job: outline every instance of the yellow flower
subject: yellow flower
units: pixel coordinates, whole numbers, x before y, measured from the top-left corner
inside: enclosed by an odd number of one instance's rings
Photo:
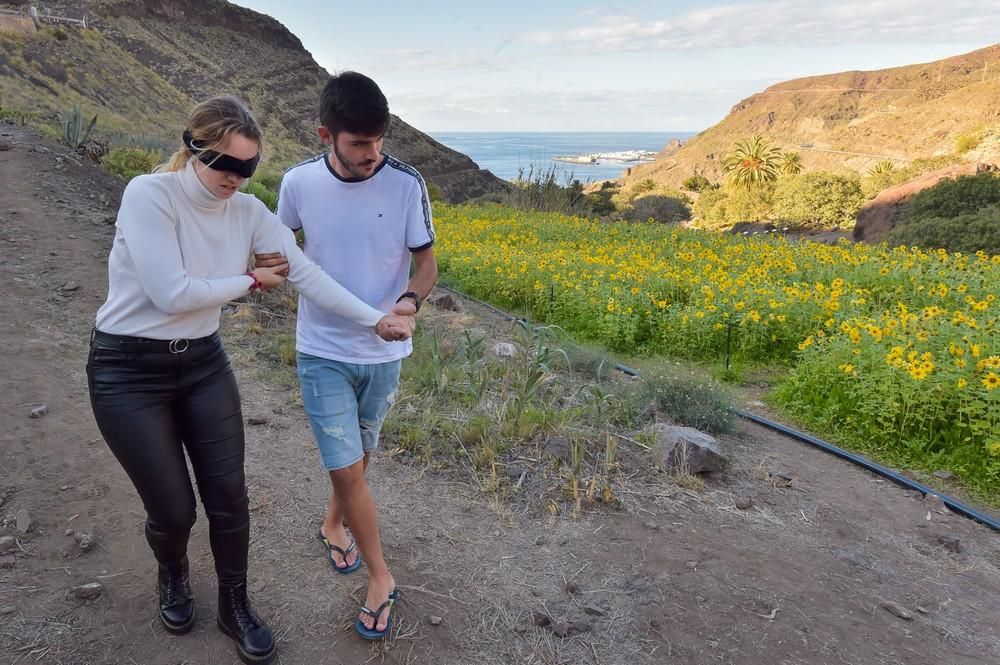
[[[1000,386],[1000,375],[993,372],[989,372],[983,379],[982,382],[986,389],[991,391],[995,389]]]
[[[963,378],[959,378],[957,381],[957,388],[960,389],[964,389],[967,385],[968,384],[967,380]]]
[[[981,350],[981,346],[978,344],[971,344],[970,347],[971,355],[976,358],[980,357]]]
[[[850,375],[855,373],[855,370],[853,364],[848,363],[846,364],[841,364],[838,368],[846,374]]]
[[[800,351],[805,349],[811,345],[812,345],[814,341],[812,336],[809,336],[799,343],[798,347]]]

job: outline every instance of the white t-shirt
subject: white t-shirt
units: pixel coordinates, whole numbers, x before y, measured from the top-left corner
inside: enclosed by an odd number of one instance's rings
[[[280,188],[278,214],[284,224],[293,230],[303,229],[305,237],[305,255],[361,300],[380,311],[389,311],[404,291],[409,278],[411,253],[429,248],[434,241],[430,202],[425,183],[416,169],[388,155],[372,176],[360,181],[347,181],[336,175],[324,154],[290,168],[284,175]],[[297,349],[304,353],[337,361],[361,364],[383,363],[406,357],[412,352],[412,342],[384,342],[371,330],[323,309],[303,293],[299,300],[297,324]]]
[[[282,252],[289,264],[288,281],[322,307],[333,309],[356,321],[359,328],[371,330],[383,314],[359,301],[304,256],[295,243],[294,235],[255,197],[239,192],[229,199],[218,199],[201,183],[191,162],[181,171],[137,176],[126,185],[118,215],[116,233],[108,262],[109,287],[107,300],[96,315],[96,328],[102,332],[158,339],[197,338],[213,334],[219,327],[220,305],[246,294],[254,279],[245,275],[250,253]]]

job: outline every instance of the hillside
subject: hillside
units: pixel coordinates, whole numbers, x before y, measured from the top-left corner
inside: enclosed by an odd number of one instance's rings
[[[736,141],[758,132],[783,149],[800,152],[805,170],[824,169],[865,172],[881,159],[891,158],[901,165],[912,159],[954,153],[957,137],[984,132],[994,139],[1000,132],[1000,45],[993,46],[934,62],[866,72],[856,71],[803,78],[779,83],[736,104],[724,120],[685,143],[678,152],[635,169],[624,180],[626,184],[646,178],[674,187],[697,170],[713,181],[721,176],[721,161]],[[987,140],[980,149],[970,152],[966,158],[987,161],[1000,159],[999,142]]]
[[[75,0],[45,3],[50,12],[71,17],[89,16],[92,28],[49,27],[27,34],[0,30],[0,106],[49,114],[80,103],[88,114],[98,113],[101,131],[139,136],[173,145],[181,132],[187,111],[199,100],[214,94],[235,93],[246,99],[265,128],[266,159],[275,164],[289,164],[320,150],[315,133],[318,94],[329,73],[317,64],[295,36],[274,19],[220,0]],[[413,164],[453,202],[502,188],[503,182],[461,154],[447,148],[394,116],[385,150]],[[26,10],[30,1],[0,3],[0,7]]]

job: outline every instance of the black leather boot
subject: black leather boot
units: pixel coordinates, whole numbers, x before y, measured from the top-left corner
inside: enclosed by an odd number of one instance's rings
[[[247,595],[246,581],[238,585],[232,586],[219,584],[218,626],[220,630],[235,641],[240,658],[245,663],[252,665],[267,665],[276,658],[276,647],[271,629],[257,616],[250,605]]]
[[[194,598],[190,588],[188,559],[185,557],[179,564],[167,566],[160,564],[158,575],[159,599],[159,617],[166,630],[173,634],[183,634],[189,632],[194,624]]]

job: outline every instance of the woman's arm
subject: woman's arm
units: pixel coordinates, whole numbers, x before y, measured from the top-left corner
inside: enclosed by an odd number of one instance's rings
[[[167,314],[174,315],[223,304],[245,294],[254,282],[253,278],[243,275],[212,279],[197,278],[187,275],[176,233],[176,220],[165,191],[152,177],[141,176],[132,180],[125,189],[117,219],[117,226],[120,230],[144,291],[157,308]]]
[[[278,252],[286,259],[289,267],[288,280],[298,291],[323,308],[366,327],[375,327],[385,314],[360,300],[341,285],[305,256],[295,241],[293,232],[283,225],[280,220],[261,205],[261,213],[254,240],[255,252]]]

